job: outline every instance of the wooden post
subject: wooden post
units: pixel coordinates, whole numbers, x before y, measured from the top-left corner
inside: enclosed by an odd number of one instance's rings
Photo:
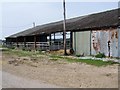
[[[51,34],[49,34],[49,42],[51,46]]]
[[[70,35],[70,49],[73,49],[73,34],[71,30]]]
[[[12,42],[10,37],[9,39],[9,43],[11,46],[12,43],[10,42]]]
[[[52,45],[51,40],[51,34],[49,34],[49,50],[51,50],[51,43]]]
[[[92,38],[92,30],[90,30],[90,55],[92,55],[91,51],[92,52],[91,46]]]
[[[36,51],[36,34],[34,37],[34,48]]]
[[[26,47],[26,37],[24,35],[24,47]]]
[[[64,14],[63,26],[63,30],[64,28],[63,33],[64,45],[64,55],[67,55],[66,48],[66,13],[65,4],[65,0],[63,0],[63,7],[64,11],[63,16]]]
[[[55,41],[55,32],[54,34],[54,43]]]
[[[64,33],[62,34],[63,36],[63,46],[64,44]]]
[[[74,32],[74,45],[75,55],[76,53],[76,40],[77,42],[76,37],[76,32]]]
[[[16,38],[17,48],[19,47],[18,44],[18,37]]]

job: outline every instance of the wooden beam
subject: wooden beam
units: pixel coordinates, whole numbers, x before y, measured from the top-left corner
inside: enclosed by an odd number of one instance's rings
[[[36,51],[36,34],[34,37],[34,48]]]

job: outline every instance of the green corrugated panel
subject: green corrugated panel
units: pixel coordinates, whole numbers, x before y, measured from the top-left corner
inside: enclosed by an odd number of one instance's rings
[[[73,41],[74,45],[73,43],[74,47],[74,50],[76,50],[76,54],[78,54],[82,55],[84,52],[84,55],[90,55],[90,31],[87,31],[83,32],[75,32],[74,36],[72,37],[74,37]]]

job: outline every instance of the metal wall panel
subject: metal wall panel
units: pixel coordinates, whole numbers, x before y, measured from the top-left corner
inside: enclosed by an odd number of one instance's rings
[[[120,57],[120,27],[118,30],[118,57]]]
[[[75,32],[71,33],[73,34],[73,39],[72,37],[73,41],[72,39],[73,43],[72,41],[73,45],[73,48],[76,55],[76,33]]]
[[[92,55],[95,55],[100,52],[103,53],[105,53],[107,56],[108,51],[108,47],[107,42],[109,37],[108,36],[108,32],[104,31],[92,31],[91,37],[92,39],[91,38],[92,41],[91,42],[92,46],[91,44],[92,50]]]
[[[92,37],[91,45],[92,43],[91,47],[92,45],[92,54],[95,55],[100,52],[106,54],[104,55],[109,56],[110,53],[110,56],[114,57],[118,57],[118,33],[117,29],[111,29],[109,30],[98,30],[94,31],[96,30],[92,31],[91,39]],[[110,44],[110,48],[109,45],[108,44]]]
[[[118,57],[118,30],[117,29],[111,32],[111,42],[112,40],[111,45],[112,49],[111,47],[112,53],[112,55],[110,56],[114,57]],[[112,35],[114,34],[114,37],[112,39]]]
[[[80,55],[84,54],[85,55],[89,55],[90,53],[90,31],[87,31],[83,32],[75,32],[73,36],[74,37],[73,41],[74,45],[73,43],[74,47],[74,51],[75,49],[76,54],[80,54]]]
[[[106,56],[117,57],[119,56],[120,58],[120,31],[117,29],[108,29],[106,30],[95,30],[91,32],[91,33],[90,35],[90,31],[78,32],[74,32],[73,37],[73,47],[77,55],[78,54],[82,54],[84,53],[86,55],[90,55],[90,45],[91,47],[91,54],[94,55],[98,54],[100,52],[105,54]],[[91,38],[90,40],[90,36],[91,34]],[[89,44],[91,43],[91,45]],[[91,42],[90,41],[91,39]]]

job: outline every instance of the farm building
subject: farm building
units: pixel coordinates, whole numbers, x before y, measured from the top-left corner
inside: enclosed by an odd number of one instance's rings
[[[95,55],[100,52],[105,54],[106,56],[119,57],[120,57],[120,32],[118,20],[119,20],[119,9],[113,9],[115,10],[104,11],[106,12],[97,13],[89,15],[78,17],[66,20],[66,25],[67,35],[69,36],[67,40],[67,48],[70,49],[72,48],[75,52],[75,54],[94,55]],[[15,46],[19,48],[22,47],[26,48],[35,49],[47,50],[47,49],[51,50],[55,50],[62,49],[63,47],[63,21],[58,21],[60,22],[56,22],[38,26],[34,27],[16,34],[6,37],[6,40],[7,46]],[[57,37],[62,37],[60,38],[55,38]]]

